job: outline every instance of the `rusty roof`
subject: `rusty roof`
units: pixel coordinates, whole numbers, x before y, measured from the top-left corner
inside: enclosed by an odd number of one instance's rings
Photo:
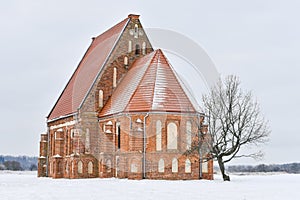
[[[125,28],[130,19],[130,15],[129,17],[125,19],[108,30],[102,34],[94,38],[92,42],[75,71],[70,79],[50,113],[47,118],[50,120],[54,119],[71,114],[76,112],[79,107],[88,93],[90,88],[97,77],[114,47],[118,39]]]
[[[135,62],[121,82],[119,84],[111,97],[100,113],[100,117],[116,114],[123,112],[149,112],[153,111],[164,112],[198,112],[198,107],[184,88],[184,86],[176,74],[176,73],[161,50],[159,49],[139,59]]]

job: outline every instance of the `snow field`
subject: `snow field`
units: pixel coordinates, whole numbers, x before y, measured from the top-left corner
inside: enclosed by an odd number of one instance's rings
[[[36,173],[30,172],[6,172],[0,172],[0,200],[29,200],[34,199],[41,200],[56,199],[72,200],[115,199],[141,199],[145,200],[150,199],[162,199],[166,200],[183,199],[189,200],[194,199],[199,199],[212,200],[216,199],[229,200],[258,200],[262,199],[266,200],[270,199],[274,200],[291,199],[299,199],[300,194],[299,190],[300,186],[300,174],[284,174],[262,175],[247,175],[243,176],[235,175],[231,175],[232,182],[223,182],[220,175],[215,175],[215,180],[211,181],[206,180],[184,181],[148,180],[142,180],[138,181],[123,179],[77,179],[73,180],[65,179],[37,178]]]

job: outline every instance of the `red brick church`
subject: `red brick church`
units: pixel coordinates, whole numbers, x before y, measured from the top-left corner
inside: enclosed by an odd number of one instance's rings
[[[191,151],[193,144],[199,144],[198,141],[209,140],[209,134],[206,134],[207,126],[203,125],[204,114],[199,111],[197,105],[180,80],[161,49],[154,50],[139,20],[139,15],[131,15],[102,34],[94,38],[75,71],[49,114],[47,118],[47,132],[41,135],[38,173],[38,177],[67,178],[106,178],[110,177],[136,179],[213,179],[213,161],[205,161],[209,154],[201,148],[195,151]]]

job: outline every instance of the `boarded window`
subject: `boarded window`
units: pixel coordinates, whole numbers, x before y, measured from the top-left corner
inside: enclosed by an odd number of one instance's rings
[[[161,125],[161,121],[159,120],[157,121],[156,122],[156,149],[157,151],[161,151],[162,149],[162,138]]]
[[[93,173],[93,163],[90,161],[88,164],[88,173],[91,174]]]
[[[158,172],[163,173],[164,171],[164,160],[162,159],[160,159],[158,163]]]
[[[191,161],[188,159],[186,159],[185,164],[185,173],[191,173]]]
[[[82,161],[79,161],[78,164],[78,173],[81,174],[83,173],[83,165]]]
[[[172,163],[172,171],[173,173],[177,173],[178,171],[178,160],[175,158],[173,158]]]
[[[170,122],[167,127],[167,148],[170,149],[177,149],[177,136],[178,138],[177,125],[175,123],[171,122]]]
[[[192,122],[188,121],[186,123],[186,146],[187,150],[190,150],[191,149],[192,139],[192,130],[191,123]]]

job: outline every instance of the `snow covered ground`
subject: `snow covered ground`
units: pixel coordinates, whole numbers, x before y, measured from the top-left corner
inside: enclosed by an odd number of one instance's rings
[[[62,199],[69,200],[77,200],[108,199],[112,200],[117,199],[137,199],[141,200],[150,199],[162,199],[166,200],[183,199],[187,200],[198,199],[203,199],[208,200],[212,199],[231,200],[257,200],[262,199],[266,200],[270,199],[274,200],[291,199],[300,199],[300,175],[285,174],[259,175],[248,175],[244,176],[236,175],[231,175],[232,182],[223,182],[220,175],[215,175],[215,180],[211,181],[204,180],[188,181],[177,181],[145,180],[137,181],[122,179],[78,179],[74,180],[64,179],[37,178],[35,172],[18,172],[0,171],[0,200],[30,200],[34,199],[41,200],[46,199],[57,200]]]

